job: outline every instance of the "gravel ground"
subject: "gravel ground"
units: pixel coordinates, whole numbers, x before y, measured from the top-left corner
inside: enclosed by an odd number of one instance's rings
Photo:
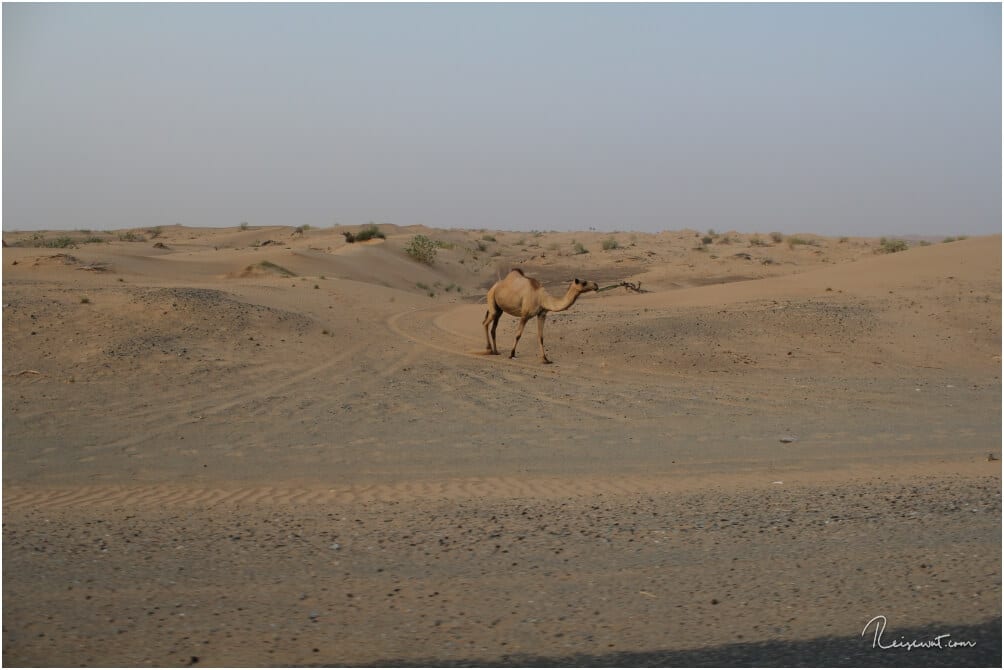
[[[1001,656],[1001,498],[999,478],[944,476],[744,491],[522,498],[419,499],[298,504],[296,498],[201,505],[121,504],[6,506],[4,523],[4,663],[8,665],[427,665],[608,666],[717,665],[999,666]],[[879,614],[888,618],[881,644],[942,637],[943,649],[875,649],[865,623]],[[947,649],[948,640],[976,644]]]

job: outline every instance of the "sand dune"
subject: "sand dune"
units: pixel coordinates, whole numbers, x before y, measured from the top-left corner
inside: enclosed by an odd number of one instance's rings
[[[81,233],[5,233],[3,258],[4,662],[10,664],[241,664],[502,663],[626,652],[655,661],[683,651],[721,662],[724,645],[797,643],[830,650],[818,640],[853,638],[875,612],[910,630],[983,626],[1000,617],[1001,237],[972,238],[884,253],[878,239],[738,234],[469,231],[381,225],[385,239],[349,244],[339,228],[160,229]],[[573,276],[615,288],[583,296],[570,311],[549,315],[544,340],[554,366],[537,362],[535,324],[529,324],[516,358],[484,356],[484,291],[511,267],[519,267],[559,295]],[[436,241],[434,263],[419,263],[405,251],[417,234]],[[499,350],[510,348],[517,320],[505,316],[499,327]],[[848,655],[864,666],[889,662],[863,646]]]

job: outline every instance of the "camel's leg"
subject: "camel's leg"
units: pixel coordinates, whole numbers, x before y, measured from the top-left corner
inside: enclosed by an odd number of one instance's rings
[[[502,311],[498,310],[494,316],[491,328],[491,352],[494,356],[499,354],[497,348],[497,339],[496,332],[499,321],[502,315]]]
[[[495,303],[492,295],[490,293],[487,300],[488,308],[483,323],[486,335],[486,348],[487,352],[494,355],[498,355],[495,333],[496,328],[501,315],[501,311]]]
[[[511,350],[510,358],[514,358],[516,354],[516,349],[523,332],[524,328],[530,317],[526,316],[527,317],[521,317],[520,320],[515,338],[515,340],[512,351]]]
[[[543,338],[543,331],[546,317],[546,313],[543,313],[537,316],[537,324],[538,336],[541,359],[541,363],[549,364],[552,362],[547,358],[544,347]]]
[[[489,330],[490,326],[494,319],[497,323],[497,318],[493,315],[490,306],[489,309],[486,313],[483,323],[486,336],[486,350],[490,353],[497,354],[493,342],[492,335]]]

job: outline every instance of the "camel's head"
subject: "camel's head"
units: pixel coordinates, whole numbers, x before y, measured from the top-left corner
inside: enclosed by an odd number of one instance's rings
[[[586,281],[582,281],[577,278],[575,278],[572,285],[579,293],[583,293],[591,291],[598,291],[599,288],[596,282]]]

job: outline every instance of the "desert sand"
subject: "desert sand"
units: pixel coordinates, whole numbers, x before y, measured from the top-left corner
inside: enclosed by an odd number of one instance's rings
[[[348,243],[353,227],[299,230],[288,227],[3,233],[3,661],[5,665],[252,665],[999,665],[1001,658],[1001,236],[932,242],[885,254],[879,239],[676,231],[644,233],[474,231],[381,225],[385,238]],[[497,331],[501,356],[485,356],[484,293],[514,266],[560,297],[574,277],[613,289],[583,294],[570,310],[548,315],[544,341],[553,365],[539,363],[535,320],[528,324],[515,359],[508,359],[517,320],[504,315]],[[405,251],[418,234],[437,242],[433,263],[418,262]],[[867,623],[878,615],[888,622],[877,644]]]

